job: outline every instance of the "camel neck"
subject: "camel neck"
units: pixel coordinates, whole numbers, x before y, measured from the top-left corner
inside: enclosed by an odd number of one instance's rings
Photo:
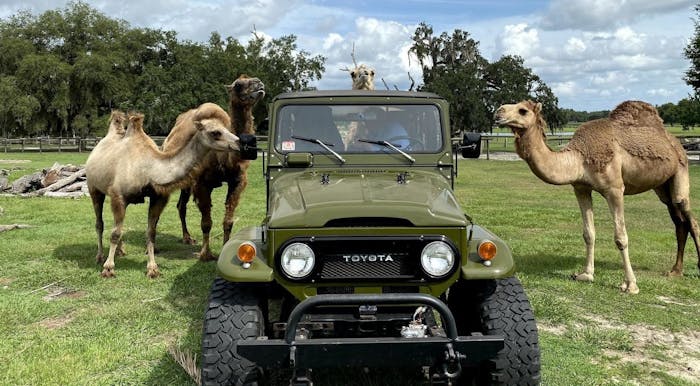
[[[230,107],[230,112],[232,123],[232,127],[234,134],[238,135],[243,134],[255,134],[255,131],[253,123],[253,119],[252,108],[249,106],[238,106],[231,104]]]
[[[157,157],[149,168],[153,183],[168,191],[174,189],[188,178],[189,173],[196,167],[198,163],[204,156],[208,150],[197,139],[195,134],[186,144],[183,148],[170,150],[162,153],[160,157]]]
[[[567,149],[560,151],[553,151],[546,143],[544,134],[539,130],[528,130],[515,140],[516,152],[525,160],[534,174],[545,182],[556,185],[572,184],[583,177],[582,161],[580,155],[576,152]]]

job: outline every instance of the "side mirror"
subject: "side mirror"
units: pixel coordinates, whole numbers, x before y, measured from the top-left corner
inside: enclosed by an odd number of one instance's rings
[[[479,158],[480,154],[481,146],[481,134],[473,132],[466,132],[463,136],[462,140],[459,147],[463,158]]]
[[[253,160],[257,159],[258,150],[257,145],[257,139],[255,135],[249,134],[240,134],[239,137],[240,149],[240,153],[241,159],[246,160]]]

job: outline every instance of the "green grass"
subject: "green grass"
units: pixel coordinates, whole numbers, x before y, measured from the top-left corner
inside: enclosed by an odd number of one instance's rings
[[[675,260],[675,240],[672,223],[653,192],[625,198],[631,260],[642,292],[634,297],[618,291],[623,275],[606,203],[598,196],[594,197],[597,233],[596,282],[576,283],[569,276],[582,268],[584,251],[579,211],[570,186],[550,186],[537,179],[523,162],[461,160],[456,192],[465,211],[508,243],[516,259],[518,274],[534,307],[540,329],[543,381],[545,385],[690,385],[700,383],[700,283],[695,250],[689,242],[684,277],[671,279],[663,275]],[[17,385],[167,384],[188,385],[193,382],[166,352],[170,344],[192,354],[200,354],[201,323],[210,284],[215,274],[214,263],[200,263],[191,257],[198,247],[180,244],[179,224],[174,202],[167,207],[159,224],[157,260],[163,276],[152,281],[145,277],[146,258],[144,252],[147,205],[129,206],[125,226],[127,256],[116,259],[116,279],[101,279],[95,260],[94,216],[89,198],[67,199],[0,197],[0,224],[25,223],[35,227],[0,233],[0,338],[0,384]],[[0,155],[0,169],[13,169],[12,178],[59,163],[83,164],[88,153],[4,153]],[[258,160],[252,163],[249,184],[236,215],[235,230],[258,223],[264,215],[265,188]],[[216,252],[221,248],[220,222],[223,215],[223,189],[215,190],[213,247]],[[700,200],[700,167],[691,165],[692,198]],[[195,237],[200,236],[198,211],[191,203],[188,222]],[[111,224],[111,215],[106,209],[105,222]],[[25,163],[9,163],[5,160],[29,160]]]

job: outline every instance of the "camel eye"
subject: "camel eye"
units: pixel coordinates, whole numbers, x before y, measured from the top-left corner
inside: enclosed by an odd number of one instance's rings
[[[521,116],[523,116],[527,115],[528,110],[524,108],[520,108],[519,111],[518,111]]]

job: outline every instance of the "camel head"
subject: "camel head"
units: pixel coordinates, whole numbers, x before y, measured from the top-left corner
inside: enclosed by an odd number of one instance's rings
[[[259,79],[255,77],[251,78],[244,74],[240,76],[230,85],[225,86],[228,92],[230,100],[235,104],[252,106],[262,99],[265,95],[265,87],[263,82]]]
[[[227,113],[217,105],[212,103],[204,103],[196,110],[194,118],[194,125],[197,131],[198,139],[202,145],[216,151],[226,151],[231,150],[236,151],[240,151],[239,137],[231,132],[231,121]]]
[[[126,131],[127,117],[125,113],[119,110],[112,110],[110,118],[110,122],[108,132],[108,134],[115,133],[113,134],[124,135]]]
[[[352,90],[374,90],[374,79],[375,73],[374,69],[369,67],[364,64],[362,64],[350,71],[350,75],[352,79]]]
[[[523,101],[516,104],[505,104],[500,106],[496,111],[494,115],[495,122],[500,126],[505,126],[510,128],[514,134],[519,135],[532,128],[538,127],[543,129],[545,124],[541,114],[542,104],[529,100]]]

